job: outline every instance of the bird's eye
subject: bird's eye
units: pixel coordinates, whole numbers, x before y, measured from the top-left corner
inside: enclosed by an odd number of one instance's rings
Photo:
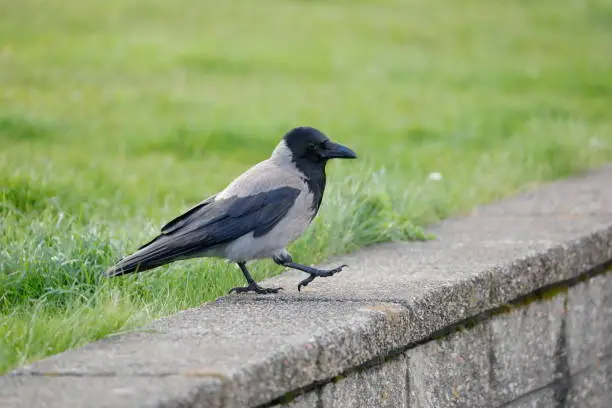
[[[313,143],[309,143],[308,146],[310,150],[314,150],[316,147],[317,146]]]

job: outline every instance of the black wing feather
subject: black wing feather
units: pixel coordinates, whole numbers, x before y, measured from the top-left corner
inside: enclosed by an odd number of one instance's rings
[[[209,197],[191,208],[184,213],[170,221],[161,228],[162,234],[168,234],[176,230],[187,223],[192,217],[190,216],[197,216],[196,212],[200,212],[200,210],[214,201],[216,194],[210,197]]]
[[[212,197],[197,205],[164,226],[161,234],[148,243],[140,247],[138,251],[122,259],[107,271],[107,275],[114,276],[147,270],[200,253],[207,248],[226,243],[251,232],[257,237],[265,235],[290,211],[301,191],[291,187],[282,187],[276,189],[244,197],[233,197],[215,201]]]
[[[189,217],[190,221],[185,223],[181,227],[174,229],[167,235],[199,243],[200,247],[205,247],[217,245],[236,239],[252,231],[255,237],[264,235],[272,229],[288,212],[293,205],[301,190],[290,187],[282,187],[244,197],[233,197],[213,202],[194,213]]]

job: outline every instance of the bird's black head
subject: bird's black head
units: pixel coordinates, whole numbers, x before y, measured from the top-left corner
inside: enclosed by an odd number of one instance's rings
[[[319,130],[311,127],[296,127],[285,134],[283,139],[291,153],[293,161],[297,163],[325,164],[330,159],[338,158],[353,159],[357,157],[355,153],[350,148],[333,142]]]
[[[311,127],[297,127],[286,133],[272,155],[272,161],[293,165],[302,173],[309,189],[313,196],[312,209],[312,218],[317,214],[321,202],[326,183],[325,166],[329,159],[340,158],[353,159],[357,157],[355,153],[347,147],[333,142],[320,131]]]

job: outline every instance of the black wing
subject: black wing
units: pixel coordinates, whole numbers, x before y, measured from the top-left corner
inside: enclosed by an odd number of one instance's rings
[[[236,239],[251,232],[257,237],[264,235],[272,229],[288,212],[293,205],[301,190],[290,187],[282,187],[244,197],[232,197],[216,201],[211,198],[206,200],[170,222],[162,230],[162,234],[159,238],[168,237],[168,244],[174,243],[182,248],[195,246],[200,249],[217,245]]]
[[[107,275],[115,276],[148,270],[200,252],[205,249],[231,241],[251,232],[257,237],[266,234],[288,213],[300,193],[297,188],[283,187],[245,197],[233,197],[216,201],[212,197],[195,206],[180,216],[171,221],[162,228],[162,233],[150,242],[142,246],[133,254],[122,259],[107,271]]]

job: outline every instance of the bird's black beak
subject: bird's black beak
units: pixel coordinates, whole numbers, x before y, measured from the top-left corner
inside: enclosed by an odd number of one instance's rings
[[[357,158],[356,153],[349,148],[340,144],[329,141],[325,145],[325,149],[321,153],[322,156],[327,159],[338,158],[353,159]]]

